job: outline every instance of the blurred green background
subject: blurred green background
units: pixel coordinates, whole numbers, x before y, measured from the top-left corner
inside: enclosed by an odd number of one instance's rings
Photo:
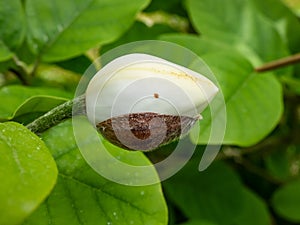
[[[262,73],[256,72],[256,68],[268,62],[295,54],[300,52],[300,0],[170,0],[166,1],[154,0],[52,0],[0,0],[0,123],[0,225],[24,224],[37,225],[47,224],[60,225],[70,224],[75,225],[153,224],[210,225],[291,225],[300,224],[300,63]],[[139,40],[159,40],[173,42],[189,49],[202,58],[215,74],[225,99],[227,115],[227,124],[221,150],[214,162],[206,171],[198,172],[198,165],[209,134],[200,133],[200,140],[192,135],[186,138],[197,145],[195,154],[188,164],[174,176],[164,182],[144,187],[135,187],[119,185],[96,174],[86,163],[79,152],[72,130],[72,122],[68,120],[37,136],[29,131],[24,126],[53,108],[73,98],[77,86],[82,76],[95,59],[117,46]],[[128,152],[106,143],[113,154],[131,163],[139,162],[148,165],[167,156],[174,148],[175,142],[150,153]],[[209,109],[204,112],[204,120],[200,123],[201,129],[210,131],[210,115]],[[159,182],[156,172],[150,173]]]

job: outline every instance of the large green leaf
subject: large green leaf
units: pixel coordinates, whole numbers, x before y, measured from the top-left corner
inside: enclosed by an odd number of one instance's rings
[[[37,67],[35,74],[36,79],[35,80],[34,84],[39,85],[47,86],[65,90],[74,93],[81,78],[81,75],[72,71],[68,70],[56,65],[42,64]],[[79,67],[82,69],[86,70],[91,63],[90,60],[88,65],[84,64],[84,65],[78,60],[79,61],[74,60],[73,62],[71,61],[73,69],[74,68]]]
[[[283,111],[282,92],[280,83],[276,80],[272,74],[258,74],[254,72],[251,64],[240,55],[236,54],[221,53],[217,54],[207,55],[203,57],[214,73],[219,83],[225,99],[227,119],[225,136],[223,143],[230,144],[237,144],[243,146],[247,146],[255,144],[267,136],[275,127],[278,123],[281,117]],[[200,132],[200,141],[204,142],[204,138],[207,137],[206,129],[209,128],[210,115],[208,110],[202,116],[207,119],[202,121],[202,138]]]
[[[0,1],[0,61],[4,61],[12,57],[13,52],[16,48],[20,46],[24,38],[25,32],[24,14],[21,0],[12,0],[10,1]]]
[[[71,71],[78,74],[84,74],[89,67],[92,63],[90,59],[85,55],[80,55],[80,56],[63,61],[61,61],[57,62],[57,65],[61,68]]]
[[[230,0],[225,3],[221,0],[187,0],[186,3],[187,9],[195,28],[202,36],[225,43],[238,50],[244,54],[256,67],[263,62],[268,61],[288,55],[287,48],[277,30],[253,5],[253,0],[249,1],[239,0]]]
[[[241,213],[236,215],[238,221],[234,222],[234,225],[254,225],[252,224],[259,225],[270,225],[271,223],[270,215],[268,211],[268,209],[264,201],[257,196],[252,192],[250,190],[244,189],[243,191],[246,204],[244,205],[243,210]],[[209,221],[202,220],[196,219],[192,219],[192,220],[186,223],[182,224],[183,225],[212,225],[216,224]],[[219,223],[219,225],[222,225],[222,223]]]
[[[101,48],[101,52],[103,53],[108,51],[109,50],[124,44],[131,42],[145,40],[153,40],[157,38],[160,34],[174,32],[174,30],[167,26],[158,24],[151,27],[146,27],[148,26],[141,22],[135,22],[131,28],[126,32],[116,41],[110,44],[106,45]]]
[[[203,58],[215,75],[225,99],[227,119],[226,124],[226,131],[223,143],[228,144],[236,144],[244,146],[255,144],[264,138],[278,123],[283,111],[282,96],[282,92],[280,84],[272,73],[259,74],[255,73],[253,67],[238,51],[231,49],[228,45],[221,42],[189,35],[175,35],[166,35],[161,37],[163,40],[172,41],[190,49]],[[192,140],[199,143],[207,143],[211,135],[215,135],[210,133],[211,129],[211,114],[209,109],[202,113],[204,118],[200,123],[200,136],[195,136],[192,132]],[[220,119],[223,115],[220,109],[225,106],[221,104],[213,112],[216,120]],[[224,132],[219,129],[218,132]]]
[[[166,1],[156,0],[152,0],[151,3],[145,10],[146,12],[163,11],[174,14],[181,15],[186,15],[186,13],[184,9],[182,4],[182,0],[170,0]]]
[[[131,24],[134,20],[137,12],[147,5],[148,0],[136,0],[132,1],[118,0],[113,1],[107,0],[78,0],[80,1],[66,0],[63,1],[59,0],[50,1],[44,0],[26,0],[26,13],[28,21],[28,27],[29,33],[28,38],[29,44],[35,54],[41,55],[44,61],[57,61],[79,55],[85,51],[97,45],[107,43],[112,41],[121,35]]]
[[[278,31],[284,41],[288,44],[290,51],[295,53],[300,51],[299,36],[300,28],[300,24],[299,20],[296,15],[293,14],[283,3],[283,1],[277,0],[263,0],[265,1],[257,0],[252,0],[255,6],[264,16]],[[268,8],[268,10],[265,9]]]
[[[15,120],[13,121],[21,122],[24,124],[26,124],[32,121],[36,118],[49,111],[59,105],[64,103],[68,99],[52,96],[35,96],[30,98],[20,105],[15,111],[10,119]]]
[[[197,220],[192,220],[186,223],[180,224],[181,225],[216,225],[216,224],[209,221],[201,220],[195,219]]]
[[[298,64],[299,73],[297,70],[295,73],[295,75],[296,77],[285,77],[281,80],[287,85],[287,89],[293,93],[297,95],[300,95],[300,78],[296,78],[300,75],[299,71],[300,73],[300,65]]]
[[[283,0],[283,3],[288,7],[289,7],[292,12],[298,16],[300,16],[300,1],[296,0]]]
[[[26,225],[35,224],[41,225],[46,224],[64,225],[69,224],[75,225],[80,224],[92,225],[105,224],[115,224],[119,225],[134,224],[154,225],[167,224],[167,210],[159,183],[153,185],[136,187],[121,185],[103,178],[90,168],[81,155],[76,144],[73,133],[73,129],[69,120],[45,132],[42,137],[51,151],[57,163],[59,171],[59,176],[57,184],[52,193],[36,212],[27,220]],[[152,165],[141,152],[130,152],[120,149],[114,148],[114,155],[119,158],[126,158],[127,161],[136,164]],[[93,139],[89,138],[89,133],[83,132],[86,136],[85,139],[89,146],[93,147]],[[84,120],[80,129],[85,130],[86,123]],[[159,181],[154,169],[150,176],[154,176]],[[107,165],[108,170],[111,165]],[[100,162],[105,164],[105,161]]]
[[[254,193],[248,189],[244,189],[244,196],[246,204],[245,205],[241,214],[237,215],[237,221],[234,225],[241,225],[239,224],[248,225],[254,225],[252,224],[259,225],[268,225],[272,224],[271,219],[266,203]]]
[[[0,40],[0,61],[4,61],[12,57],[13,54],[11,52],[3,42],[4,41]]]
[[[22,114],[31,113],[37,112],[38,113],[46,112],[52,108],[62,103],[72,96],[71,94],[57,89],[51,88],[46,88],[28,87],[20,86],[14,85],[16,86],[6,86],[0,89],[0,97],[1,101],[0,110],[0,121],[10,120],[16,116],[21,116]]]
[[[198,171],[195,163],[198,160],[194,160],[194,162],[190,162],[183,170],[169,180],[164,183],[166,193],[171,199],[184,213],[188,218],[190,222],[186,223],[186,225],[195,224],[203,225],[210,224],[227,225],[225,224],[238,225],[242,224],[245,225],[251,224],[264,225],[270,225],[270,216],[267,207],[263,201],[251,191],[243,187],[239,182],[239,178],[229,167],[222,163],[216,163],[211,165],[206,171],[200,172]]]
[[[219,225],[232,224],[237,220],[237,215],[241,214],[246,203],[244,196],[243,187],[235,173],[227,166],[220,162],[212,164],[206,171],[199,172],[197,168],[198,165],[197,160],[193,160],[178,173],[164,183],[166,194],[183,212],[189,219],[197,219],[206,220]]]
[[[285,182],[290,180],[293,179],[299,175],[296,168],[296,170],[295,171],[295,166],[296,164],[297,166],[300,155],[300,144],[299,146],[295,145],[289,145],[285,142],[281,142],[280,144],[273,148],[273,150],[271,153],[264,157],[265,165],[266,168],[271,175],[280,181]]]
[[[300,206],[300,181],[299,179],[297,180],[289,183],[283,186],[276,191],[273,196],[272,201],[273,206],[277,213],[283,217],[291,221],[296,222],[300,222],[300,216],[299,212]]]
[[[13,122],[6,123],[0,123],[0,178],[1,182],[0,189],[0,225],[15,225],[19,224],[29,215],[33,212],[46,197],[48,195],[55,184],[57,175],[57,170],[56,165],[52,157],[44,143],[34,134],[21,125]]]

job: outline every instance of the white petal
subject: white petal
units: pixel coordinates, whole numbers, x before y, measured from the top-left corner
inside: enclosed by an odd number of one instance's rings
[[[130,54],[118,58],[109,63],[99,71],[97,73],[90,82],[86,92],[87,115],[90,121],[94,124],[101,122],[113,117],[131,113],[152,112],[169,115],[181,115],[194,117],[199,115],[218,92],[218,88],[208,79],[202,75],[191,70],[160,58],[144,54]]]

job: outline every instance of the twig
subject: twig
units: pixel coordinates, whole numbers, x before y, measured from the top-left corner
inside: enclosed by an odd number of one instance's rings
[[[255,68],[255,71],[258,72],[263,72],[272,70],[283,67],[289,65],[294,64],[299,62],[300,64],[300,53],[297,54],[283,58],[267,63],[259,67]]]

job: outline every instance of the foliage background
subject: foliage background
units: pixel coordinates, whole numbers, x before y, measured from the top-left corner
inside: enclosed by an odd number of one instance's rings
[[[55,1],[37,0],[0,0],[0,122],[0,180],[0,225],[21,224],[87,224],[156,224],[215,225],[255,224],[259,225],[280,224],[300,224],[300,177],[299,173],[300,159],[300,64],[262,73],[255,72],[255,68],[269,61],[300,52],[300,2],[296,0],[225,0],[171,0],[167,1],[151,0],[137,0],[129,1],[119,0]],[[205,171],[199,172],[197,168],[207,137],[205,133],[199,138],[191,135],[189,139],[197,145],[195,156],[178,174],[160,184],[142,187],[122,186],[107,180],[95,173],[85,162],[76,146],[72,131],[72,125],[69,120],[46,131],[38,137],[23,127],[29,122],[72,97],[81,76],[95,58],[116,46],[133,41],[151,39],[170,41],[188,48],[203,58],[217,77],[226,102],[227,126],[222,150],[213,164]],[[120,159],[132,163],[150,164],[168,154],[174,148],[174,143],[146,155],[138,152],[128,152],[106,143],[112,153]],[[200,129],[210,126],[209,113],[207,109]],[[154,169],[150,175],[159,179]]]

